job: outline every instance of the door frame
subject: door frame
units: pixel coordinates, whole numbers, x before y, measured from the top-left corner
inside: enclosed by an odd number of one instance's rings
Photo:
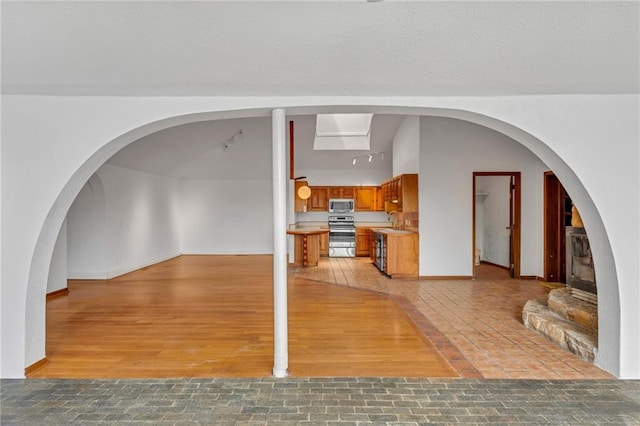
[[[521,172],[473,172],[472,183],[472,249],[471,253],[473,277],[476,276],[475,254],[476,244],[476,177],[481,176],[511,176],[510,205],[510,225],[511,229],[510,240],[510,274],[512,278],[520,279],[521,249]]]
[[[544,224],[543,231],[543,248],[544,252],[543,273],[544,280],[548,282],[555,282],[566,283],[565,222],[566,207],[565,205],[566,199],[570,199],[563,186],[555,174],[551,171],[546,171],[543,176],[543,220]],[[558,256],[553,262],[549,261],[553,251]],[[551,274],[555,272],[555,277]]]

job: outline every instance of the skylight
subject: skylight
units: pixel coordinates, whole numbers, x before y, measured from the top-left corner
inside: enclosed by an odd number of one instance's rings
[[[316,129],[314,141],[314,150],[370,150],[370,133],[373,114],[318,114],[316,121]]]

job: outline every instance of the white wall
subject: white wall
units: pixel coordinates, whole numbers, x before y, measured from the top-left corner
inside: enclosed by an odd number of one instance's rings
[[[180,254],[178,203],[178,183],[173,179],[108,164],[104,164],[97,173],[104,185],[106,198],[107,274],[108,279],[176,256]]]
[[[472,204],[475,198],[472,193],[473,171],[522,171],[521,275],[542,275],[542,237],[542,176],[547,167],[526,148],[507,137],[487,128],[467,122],[445,118],[421,117],[420,173],[419,177],[420,199],[420,276],[471,276],[473,255],[472,236]]]
[[[420,120],[418,116],[413,115],[406,117],[400,125],[393,140],[393,176],[404,174],[411,174],[418,173],[419,167],[420,127]]]
[[[60,227],[72,202],[84,184],[103,162],[128,143],[164,128],[199,120],[268,115],[272,108],[286,106],[288,113],[308,113],[310,108],[341,108],[342,111],[445,116],[477,123],[497,130],[518,140],[546,162],[558,177],[579,209],[589,233],[599,282],[599,348],[596,363],[621,378],[640,378],[640,311],[636,308],[640,296],[638,260],[640,253],[640,192],[639,129],[640,96],[633,95],[564,95],[542,96],[412,98],[343,96],[325,97],[212,98],[208,97],[176,98],[21,96],[2,96],[2,280],[1,377],[23,377],[25,367],[44,357],[45,295],[51,257]],[[422,224],[427,220],[445,223],[453,222],[465,229],[448,231],[470,235],[470,216],[456,214],[459,198],[445,193],[443,200],[450,203],[449,213],[456,217],[451,221],[438,210],[420,218]],[[461,187],[465,199],[471,202],[470,175]],[[421,134],[421,176],[427,158]],[[421,212],[427,213],[429,200],[421,196]],[[471,245],[469,240],[465,255],[470,267]],[[421,273],[430,273],[422,268],[429,262],[421,256]],[[444,273],[458,269],[457,265],[446,265]],[[458,182],[449,178],[448,187],[455,187]],[[429,136],[438,136],[432,129]],[[421,121],[421,133],[426,131]]]
[[[181,245],[183,254],[264,254],[273,253],[273,216],[272,179],[261,180],[218,180],[214,181],[186,180],[180,182],[180,221],[182,234]]]
[[[66,220],[67,224],[68,245],[67,268],[67,275],[69,279],[108,279],[107,246],[107,225],[105,192],[102,180],[95,173],[83,187],[68,211]]]
[[[67,288],[67,222],[64,221],[55,244],[51,262],[47,284],[47,293],[51,293],[63,289]]]
[[[510,267],[510,242],[508,226],[509,226],[510,176],[476,176],[476,191],[488,194],[482,197],[481,211],[476,210],[476,229],[482,228],[482,239],[481,246],[476,240],[476,247],[481,247],[481,259],[501,266]]]
[[[305,176],[310,186],[379,186],[383,181],[392,177],[391,173],[391,169],[385,170],[358,170],[356,165],[353,170],[297,170],[296,175]]]

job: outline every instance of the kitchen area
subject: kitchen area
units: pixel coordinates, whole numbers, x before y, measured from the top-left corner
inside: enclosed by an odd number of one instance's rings
[[[368,258],[374,267],[389,278],[406,277],[416,278],[419,274],[418,193],[418,174],[402,174],[386,180],[377,186],[314,186],[305,178],[298,178],[293,189],[294,207],[297,221],[290,225],[287,233],[294,236],[294,255],[292,264],[305,267],[317,266],[321,258]]]

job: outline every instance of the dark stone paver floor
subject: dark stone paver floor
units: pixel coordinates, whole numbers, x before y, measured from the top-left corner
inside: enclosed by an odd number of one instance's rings
[[[617,424],[640,425],[640,381],[619,381],[615,380],[581,381],[455,379],[345,378],[281,379],[265,378],[261,379],[151,379],[85,380],[37,379],[1,381],[1,425],[30,425],[53,424],[183,425],[196,424],[229,425],[313,424],[318,425],[345,424],[391,424],[404,425],[465,423],[470,424],[547,424],[560,425]]]

